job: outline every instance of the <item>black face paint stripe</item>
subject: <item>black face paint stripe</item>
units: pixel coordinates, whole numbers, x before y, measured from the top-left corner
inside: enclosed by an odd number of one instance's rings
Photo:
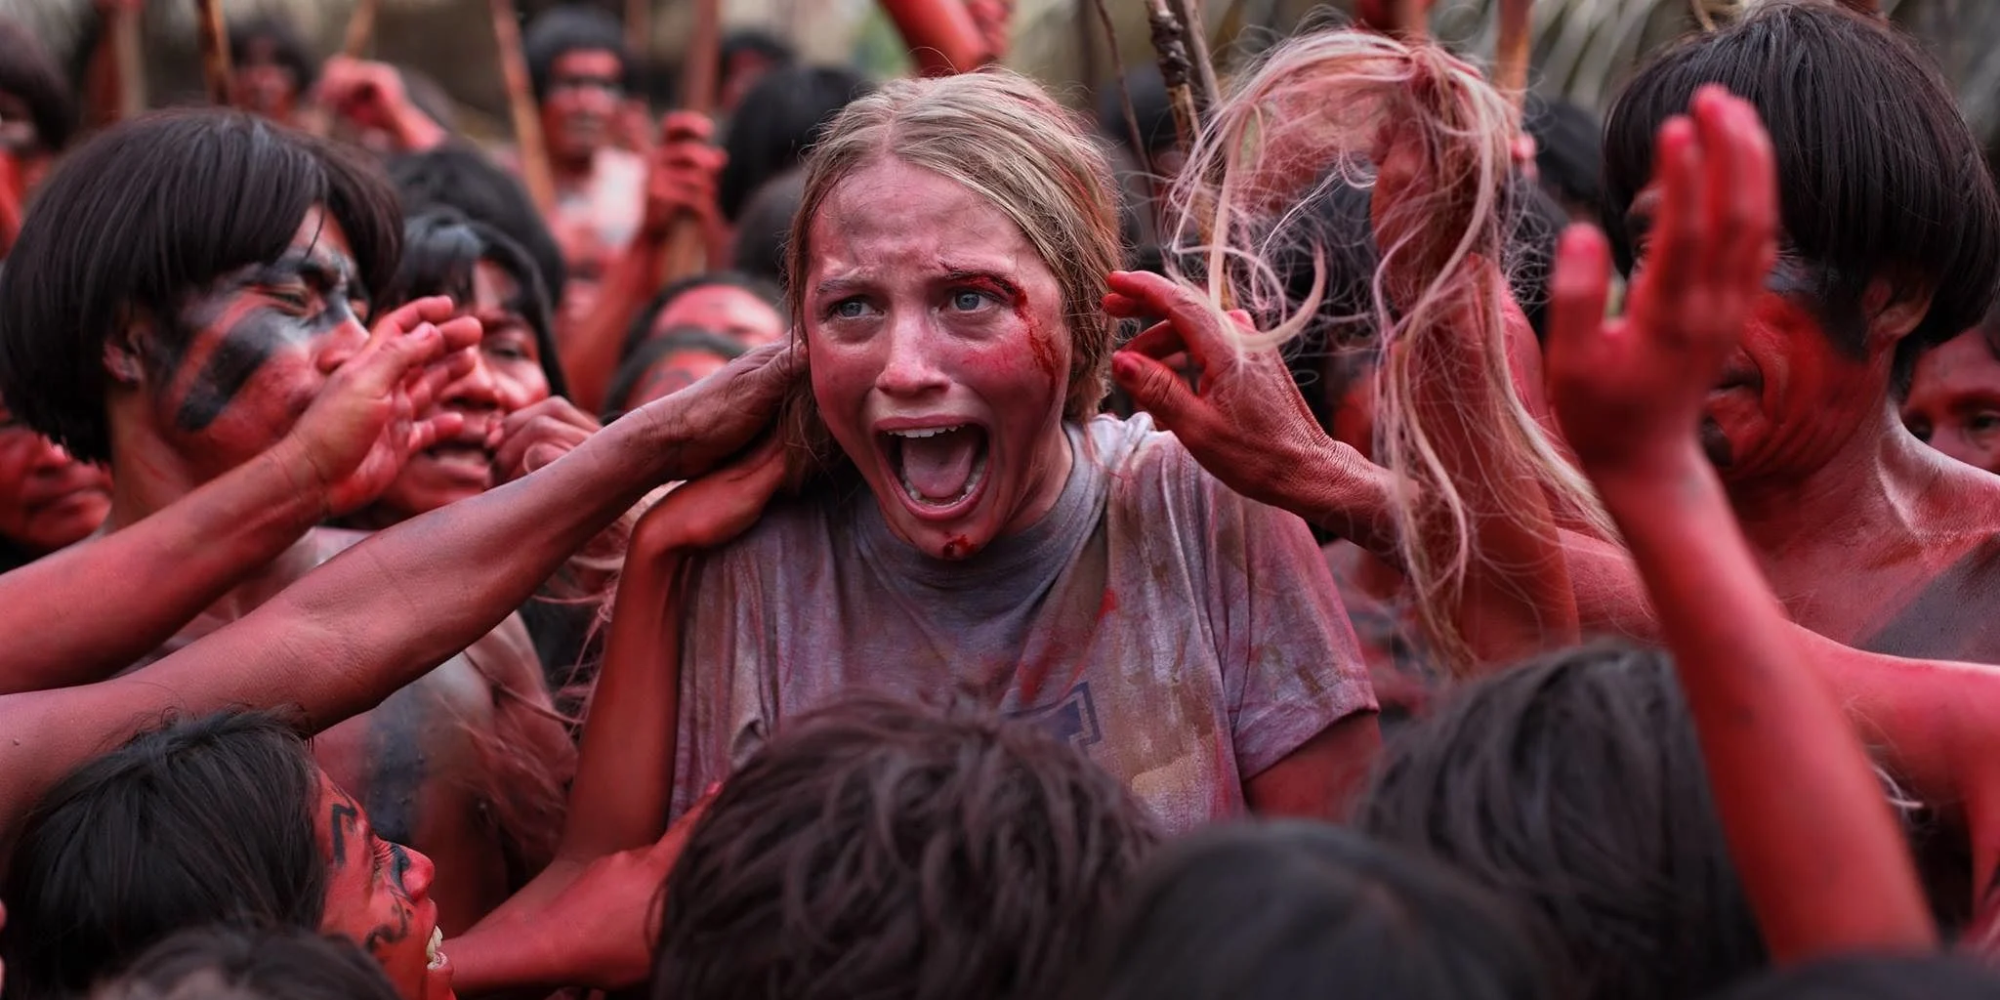
[[[357,807],[350,803],[343,802],[331,806],[329,811],[330,844],[333,861],[336,868],[344,868],[346,863],[346,827],[358,830],[360,812]]]
[[[211,425],[277,349],[289,339],[278,326],[278,317],[269,311],[257,310],[240,320],[226,332],[191,383],[176,415],[176,423],[183,431],[200,432]]]

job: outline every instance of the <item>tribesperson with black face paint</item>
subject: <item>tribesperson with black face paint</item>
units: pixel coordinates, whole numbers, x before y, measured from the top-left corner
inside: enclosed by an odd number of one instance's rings
[[[109,463],[115,486],[106,530],[117,532],[258,456],[284,436],[341,365],[367,341],[371,291],[387,287],[400,253],[401,225],[394,194],[380,175],[347,153],[239,112],[167,112],[120,125],[81,149],[45,189],[0,282],[0,388],[23,421],[86,460]],[[548,860],[571,746],[550,705],[535,654],[518,620],[513,618],[376,709],[322,735],[315,750],[328,773],[365,803],[385,833],[439,858],[452,891],[438,900],[447,933],[463,930]],[[246,615],[360,537],[317,528],[230,590],[157,652],[170,653]],[[385,313],[385,319],[471,326],[450,300],[434,297]],[[375,497],[335,497],[333,514],[349,514]]]

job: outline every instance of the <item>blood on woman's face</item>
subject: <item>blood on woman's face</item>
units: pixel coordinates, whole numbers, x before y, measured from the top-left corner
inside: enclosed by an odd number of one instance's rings
[[[802,292],[812,387],[823,422],[870,486],[892,532],[934,558],[964,558],[1042,518],[1060,495],[1073,457],[1061,422],[1071,355],[1060,284],[1009,217],[972,190],[937,173],[886,156],[849,174],[834,187],[809,225],[810,262]]]
[[[2000,473],[2000,362],[1982,329],[1972,329],[1923,354],[1917,365],[1911,389],[1901,408],[1903,423],[1915,436],[1954,459],[1991,472]]]
[[[433,863],[423,854],[376,837],[361,806],[322,773],[320,801],[314,815],[316,837],[329,862],[328,891],[320,930],[354,939],[381,965],[404,1000],[447,1000],[452,996],[450,964],[440,947],[442,938],[437,922],[437,906],[428,895],[436,873]]]
[[[78,542],[97,530],[109,511],[109,476],[102,468],[77,461],[64,450],[18,421],[0,404],[0,546],[10,546],[37,557]]]
[[[347,239],[337,221],[316,208],[308,212],[287,249],[271,261],[238,268],[194,292],[167,321],[170,330],[141,332],[136,339],[153,431],[202,482],[262,453],[287,433],[324,386],[332,372],[366,343],[364,291],[358,287]]]
[[[474,361],[471,369],[440,392],[430,412],[456,412],[466,417],[463,432],[412,456],[376,506],[390,520],[399,521],[484,492],[496,484],[498,475],[488,437],[509,414],[550,397],[551,390],[542,362],[539,342],[525,317],[527,291],[504,269],[485,260],[475,264],[471,302],[461,304],[460,314],[479,318],[484,332],[479,346],[467,349]]]

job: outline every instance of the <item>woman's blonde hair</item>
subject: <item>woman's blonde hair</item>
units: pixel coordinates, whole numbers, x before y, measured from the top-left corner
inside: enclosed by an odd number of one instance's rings
[[[1120,263],[1118,216],[1108,163],[1086,127],[1031,80],[1009,71],[996,70],[940,78],[895,80],[850,104],[832,121],[806,160],[804,193],[787,242],[788,305],[795,337],[805,337],[807,277],[813,251],[810,238],[814,219],[833,190],[852,173],[889,158],[939,174],[974,191],[1013,221],[1058,281],[1072,349],[1063,416],[1081,422],[1097,412],[1107,392],[1108,361],[1113,347],[1113,322],[1100,308],[1106,275]],[[802,376],[789,403],[792,425],[810,451],[823,462],[835,457],[811,399],[810,383]]]
[[[1505,269],[1513,252],[1508,190],[1516,115],[1511,102],[1471,67],[1436,47],[1353,30],[1323,30],[1292,39],[1236,79],[1206,123],[1170,196],[1178,224],[1167,258],[1181,264],[1218,307],[1228,293],[1270,330],[1242,338],[1244,350],[1269,349],[1292,339],[1313,323],[1323,298],[1368,303],[1369,315],[1348,317],[1374,327],[1378,407],[1377,458],[1397,473],[1396,510],[1401,558],[1426,632],[1451,669],[1469,669],[1472,655],[1455,621],[1481,522],[1530,516],[1520,511],[1474,509],[1472,476],[1537,484],[1557,522],[1609,538],[1617,537],[1589,485],[1518,395],[1509,369],[1504,287],[1479,260]],[[1342,185],[1373,188],[1378,147],[1387,136],[1423,148],[1429,186],[1377,218],[1400,224],[1375,251],[1379,258],[1370,289],[1327,292],[1324,265],[1303,302],[1288,294],[1287,282],[1270,261],[1337,257],[1346,248],[1321,246],[1310,212]],[[1470,429],[1481,468],[1452,464],[1448,439]],[[1391,273],[1415,287],[1398,287],[1393,307],[1384,281]]]

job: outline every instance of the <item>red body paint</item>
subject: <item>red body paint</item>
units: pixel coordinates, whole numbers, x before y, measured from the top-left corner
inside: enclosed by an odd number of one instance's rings
[[[1104,593],[1097,615],[1097,619],[1100,623],[1118,609],[1118,601],[1114,591],[1107,589]]]
[[[973,548],[969,540],[963,535],[959,535],[947,540],[940,553],[941,558],[954,561],[968,557],[973,553]]]

